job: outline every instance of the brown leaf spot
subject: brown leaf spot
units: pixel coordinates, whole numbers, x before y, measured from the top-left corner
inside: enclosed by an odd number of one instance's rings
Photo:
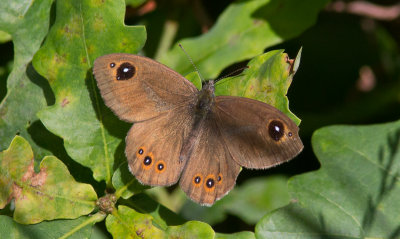
[[[293,69],[294,65],[294,59],[290,59],[287,55],[285,58],[286,58],[286,64],[287,62],[290,66],[289,67],[289,74],[293,74],[294,73]]]
[[[7,106],[5,105],[7,104],[3,105],[2,109],[1,107],[0,110],[0,118],[2,118],[5,114],[6,116],[6,114],[8,110]]]
[[[70,101],[66,98],[64,98],[61,104],[61,107],[65,107],[66,105],[70,103]]]
[[[35,173],[34,172],[34,162],[32,157],[31,162],[27,169],[25,173],[22,177],[22,181],[25,182],[33,177]]]
[[[254,21],[253,19],[253,25],[255,26],[259,26],[264,23],[264,21],[259,19],[255,19]]]
[[[40,172],[37,174],[35,174],[34,169],[34,161],[32,157],[31,162],[22,178],[21,177],[22,182],[30,181],[30,185],[34,187],[38,186],[42,186],[45,182],[47,177],[47,172],[46,168],[42,168]]]
[[[37,174],[32,177],[31,182],[31,186],[35,187],[37,186],[41,186],[45,184],[47,177],[47,169],[45,168],[41,168],[41,171]]]
[[[8,202],[11,201],[12,198],[15,198],[17,200],[22,198],[23,196],[22,192],[22,188],[16,184],[14,182],[12,188],[13,192],[12,195],[8,198]]]
[[[66,33],[70,33],[71,32],[68,26],[65,26],[64,29],[65,34]]]
[[[142,238],[144,238],[143,231],[143,229],[139,229],[137,230],[136,231],[136,235]]]

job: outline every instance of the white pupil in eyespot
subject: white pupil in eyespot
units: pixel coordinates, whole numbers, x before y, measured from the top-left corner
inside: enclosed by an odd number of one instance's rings
[[[275,130],[275,131],[279,132],[280,130],[281,129],[277,126],[274,126]]]
[[[124,68],[123,71],[125,73],[129,71],[129,68]]]

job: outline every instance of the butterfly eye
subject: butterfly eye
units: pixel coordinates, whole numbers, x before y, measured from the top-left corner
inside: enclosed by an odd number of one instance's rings
[[[273,140],[278,141],[283,137],[284,133],[284,126],[281,121],[276,120],[272,120],[268,125],[268,131],[269,135]]]
[[[124,62],[119,66],[117,70],[117,74],[116,79],[119,80],[128,80],[134,76],[136,72],[136,68],[134,66],[127,62]]]

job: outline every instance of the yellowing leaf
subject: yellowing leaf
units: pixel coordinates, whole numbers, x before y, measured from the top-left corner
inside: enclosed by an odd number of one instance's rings
[[[91,185],[76,182],[69,173],[67,167],[54,156],[45,157],[40,164],[40,172],[35,174],[33,164],[33,153],[28,142],[20,136],[16,136],[8,149],[0,153],[0,208],[4,208],[13,198],[15,202],[14,220],[20,223],[27,224],[37,223],[44,220],[49,220],[59,218],[75,218],[90,213],[95,207],[97,196]]]

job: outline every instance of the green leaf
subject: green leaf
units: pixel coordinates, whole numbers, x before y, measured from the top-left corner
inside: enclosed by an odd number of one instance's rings
[[[228,234],[216,233],[214,239],[255,239],[255,236],[253,232],[244,231],[242,232],[235,233],[231,234]]]
[[[139,213],[128,207],[121,205],[115,211],[106,218],[106,226],[108,231],[112,234],[114,238],[214,238],[214,232],[209,225],[201,222],[193,221],[187,222],[180,226],[169,226],[164,230],[154,225],[152,216],[145,214]]]
[[[115,152],[127,130],[127,124],[117,120],[113,113],[105,106],[99,93],[92,72],[93,61],[98,57],[105,54],[118,52],[137,53],[144,44],[146,37],[144,26],[129,27],[124,25],[125,6],[124,1],[70,0],[72,1],[57,1],[56,10],[56,20],[49,33],[44,44],[38,53],[34,56],[33,64],[36,70],[47,79],[55,95],[55,104],[39,112],[39,117],[47,128],[55,134],[63,138],[67,153],[75,160],[83,165],[92,168],[95,180],[105,180],[110,187],[115,160]]]
[[[391,123],[367,126],[333,126],[320,129],[315,132],[312,138],[312,143],[314,151],[321,163],[321,170],[294,177],[290,182],[289,187],[293,194],[295,203],[265,216],[256,226],[256,237],[261,238],[400,238],[400,224],[399,220],[400,206],[400,121]]]
[[[202,74],[207,79],[214,78],[226,67],[233,63],[248,59],[262,53],[266,48],[296,36],[315,23],[318,12],[324,7],[328,0],[318,1],[308,0],[300,2],[296,0],[250,0],[232,3],[219,17],[216,23],[207,33],[197,37],[180,40],[179,41],[190,55]],[[177,44],[171,50],[161,57],[160,61],[174,69],[183,75],[185,75],[192,71],[192,66],[185,55]]]
[[[282,176],[276,175],[277,176],[263,177],[250,179],[245,182],[239,187],[233,191],[229,201],[225,205],[226,210],[232,214],[237,216],[248,224],[255,224],[268,212],[270,212],[289,203],[290,199],[287,187],[287,178]]]
[[[102,220],[105,216],[100,214],[96,214],[92,216],[85,216],[72,220],[60,220],[46,221],[33,225],[23,225],[16,222],[10,217],[0,215],[0,230],[3,235],[7,235],[7,238],[30,239],[57,238],[79,239],[91,237],[92,227],[95,222]]]
[[[147,1],[148,0],[125,0],[126,5],[128,5],[132,7],[137,7],[141,5]]]
[[[191,220],[198,220],[213,224],[223,221],[225,218],[227,213],[237,216],[248,224],[255,224],[267,213],[278,208],[289,204],[290,199],[287,187],[287,178],[282,176],[275,176],[254,178],[246,181],[241,185],[237,186],[225,197],[217,202],[211,207],[203,207],[190,201],[187,202],[182,209],[182,213],[185,218]]]
[[[45,157],[40,164],[40,172],[35,174],[33,166],[33,152],[28,142],[20,136],[16,136],[8,149],[0,153],[0,208],[4,208],[8,204],[11,199],[14,199],[15,206],[14,217],[15,221],[26,224],[38,223],[44,220],[49,220],[59,218],[75,218],[90,213],[95,207],[97,196],[91,185],[76,182],[72,176],[70,175],[66,166],[54,156]]]
[[[117,210],[115,210],[107,217],[106,222],[106,226],[108,231],[112,234],[114,239],[121,238],[159,238],[163,237],[163,231],[160,229],[152,225],[152,217],[149,215],[138,213],[134,210],[122,205],[120,205]]]
[[[12,37],[14,49],[14,57],[13,68],[7,80],[7,93],[0,103],[0,149],[5,149],[17,133],[26,138],[35,150],[35,154],[38,159],[49,154],[49,151],[43,149],[33,139],[29,131],[38,129],[34,127],[38,121],[36,113],[47,105],[47,101],[51,101],[51,97],[48,93],[46,81],[38,75],[30,64],[33,56],[39,48],[48,31],[50,12],[51,0],[40,0],[34,1],[16,0],[8,3],[2,2],[0,9],[0,31],[7,33]]]
[[[165,230],[169,226],[174,225],[178,225],[182,224],[186,221],[183,219],[168,208],[162,205],[155,201],[150,197],[146,194],[142,193],[141,194],[137,194],[132,197],[128,200],[121,201],[121,203],[126,205],[130,207],[138,212],[147,214],[153,217],[153,224],[157,224],[158,227]]]
[[[288,116],[298,125],[300,124],[300,119],[295,116],[289,109],[289,103],[286,95],[293,78],[295,72],[291,71],[294,64],[299,64],[300,58],[300,51],[293,64],[289,63],[287,54],[283,53],[283,50],[274,50],[253,58],[248,64],[248,69],[244,70],[240,76],[234,77],[226,78],[216,83],[215,92],[216,95],[228,95],[237,96],[255,99],[269,104],[277,108]]]
[[[185,76],[186,80],[187,79],[193,84],[194,84],[197,89],[200,90],[201,90],[202,86],[202,82],[200,76],[198,72],[192,72]]]
[[[166,231],[166,238],[202,238],[206,239],[208,238],[213,239],[215,235],[215,233],[211,227],[207,224],[202,222],[194,221],[190,221],[180,226],[170,226]]]
[[[117,198],[121,197],[125,199],[129,198],[133,195],[141,192],[145,189],[149,188],[149,186],[145,186],[139,183],[133,175],[129,172],[127,162],[125,162],[121,164],[121,165],[114,173],[112,180],[112,182],[113,186],[116,191],[115,194]]]
[[[6,32],[2,31],[0,31],[0,43],[4,43],[10,41],[12,39],[11,35]]]

